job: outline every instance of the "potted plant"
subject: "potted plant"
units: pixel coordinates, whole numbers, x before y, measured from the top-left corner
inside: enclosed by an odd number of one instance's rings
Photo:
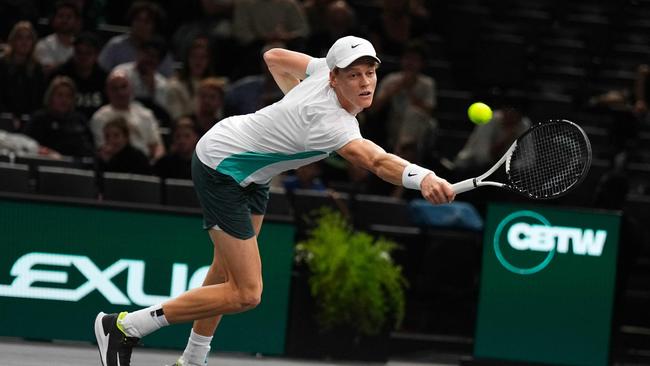
[[[296,245],[297,274],[292,287],[292,316],[288,337],[287,353],[294,356],[373,360],[385,360],[388,355],[388,336],[390,331],[398,327],[404,316],[406,282],[401,268],[392,261],[390,254],[398,244],[383,238],[375,238],[367,233],[354,230],[342,214],[329,208],[322,208],[316,218],[316,224],[305,239]]]

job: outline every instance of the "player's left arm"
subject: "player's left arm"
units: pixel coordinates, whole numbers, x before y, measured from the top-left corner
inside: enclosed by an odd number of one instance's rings
[[[306,78],[307,67],[312,58],[311,56],[302,53],[280,48],[273,48],[264,53],[264,60],[276,83],[285,95],[302,80]]]
[[[364,139],[355,139],[348,143],[337,151],[342,156],[348,161],[353,164],[364,168],[370,171],[386,181],[396,185],[403,185],[408,188],[418,189],[421,190],[423,197],[429,201],[437,204],[450,202],[455,198],[455,194],[450,184],[445,180],[435,175],[432,171],[422,168],[386,151],[371,141]]]

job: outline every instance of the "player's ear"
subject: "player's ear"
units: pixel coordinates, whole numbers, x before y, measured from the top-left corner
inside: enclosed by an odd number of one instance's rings
[[[335,70],[331,70],[329,73],[329,81],[330,87],[335,88],[336,86],[336,78],[337,72],[336,74]]]

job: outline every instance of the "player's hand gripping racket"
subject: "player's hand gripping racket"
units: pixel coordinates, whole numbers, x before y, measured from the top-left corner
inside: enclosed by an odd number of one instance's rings
[[[482,175],[453,184],[452,186],[456,194],[468,191],[481,186],[495,186],[509,189],[534,199],[548,199],[558,197],[565,194],[575,187],[583,180],[587,173],[591,163],[592,152],[590,143],[585,132],[575,123],[565,120],[551,120],[533,126],[519,137],[510,147],[500,160],[490,169]],[[485,179],[494,173],[505,162],[506,182],[485,181]]]

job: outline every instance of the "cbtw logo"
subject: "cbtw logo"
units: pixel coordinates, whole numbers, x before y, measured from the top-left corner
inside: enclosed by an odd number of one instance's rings
[[[172,274],[169,296],[145,294],[144,290],[145,270],[145,262],[141,260],[121,259],[103,270],[97,267],[88,257],[84,256],[33,252],[24,255],[15,262],[10,271],[11,276],[15,277],[11,284],[7,285],[0,284],[0,296],[9,297],[53,300],[77,302],[95,290],[102,294],[111,304],[149,306],[159,303],[176,296],[191,288],[199,287],[208,271],[209,266],[201,267],[189,277],[188,264],[174,263],[172,267]],[[60,288],[68,284],[69,270],[72,267],[76,268],[87,281],[76,288]],[[112,278],[127,270],[127,284],[125,293],[112,282]],[[67,268],[66,270],[42,269],[43,265]],[[47,286],[48,282],[57,286]]]
[[[517,211],[504,218],[498,225],[493,238],[494,251],[499,262],[509,271],[522,275],[529,275],[539,272],[548,266],[556,253],[565,254],[571,253],[575,255],[597,257],[601,256],[607,236],[608,231],[559,226],[553,226],[544,216],[532,211]]]

